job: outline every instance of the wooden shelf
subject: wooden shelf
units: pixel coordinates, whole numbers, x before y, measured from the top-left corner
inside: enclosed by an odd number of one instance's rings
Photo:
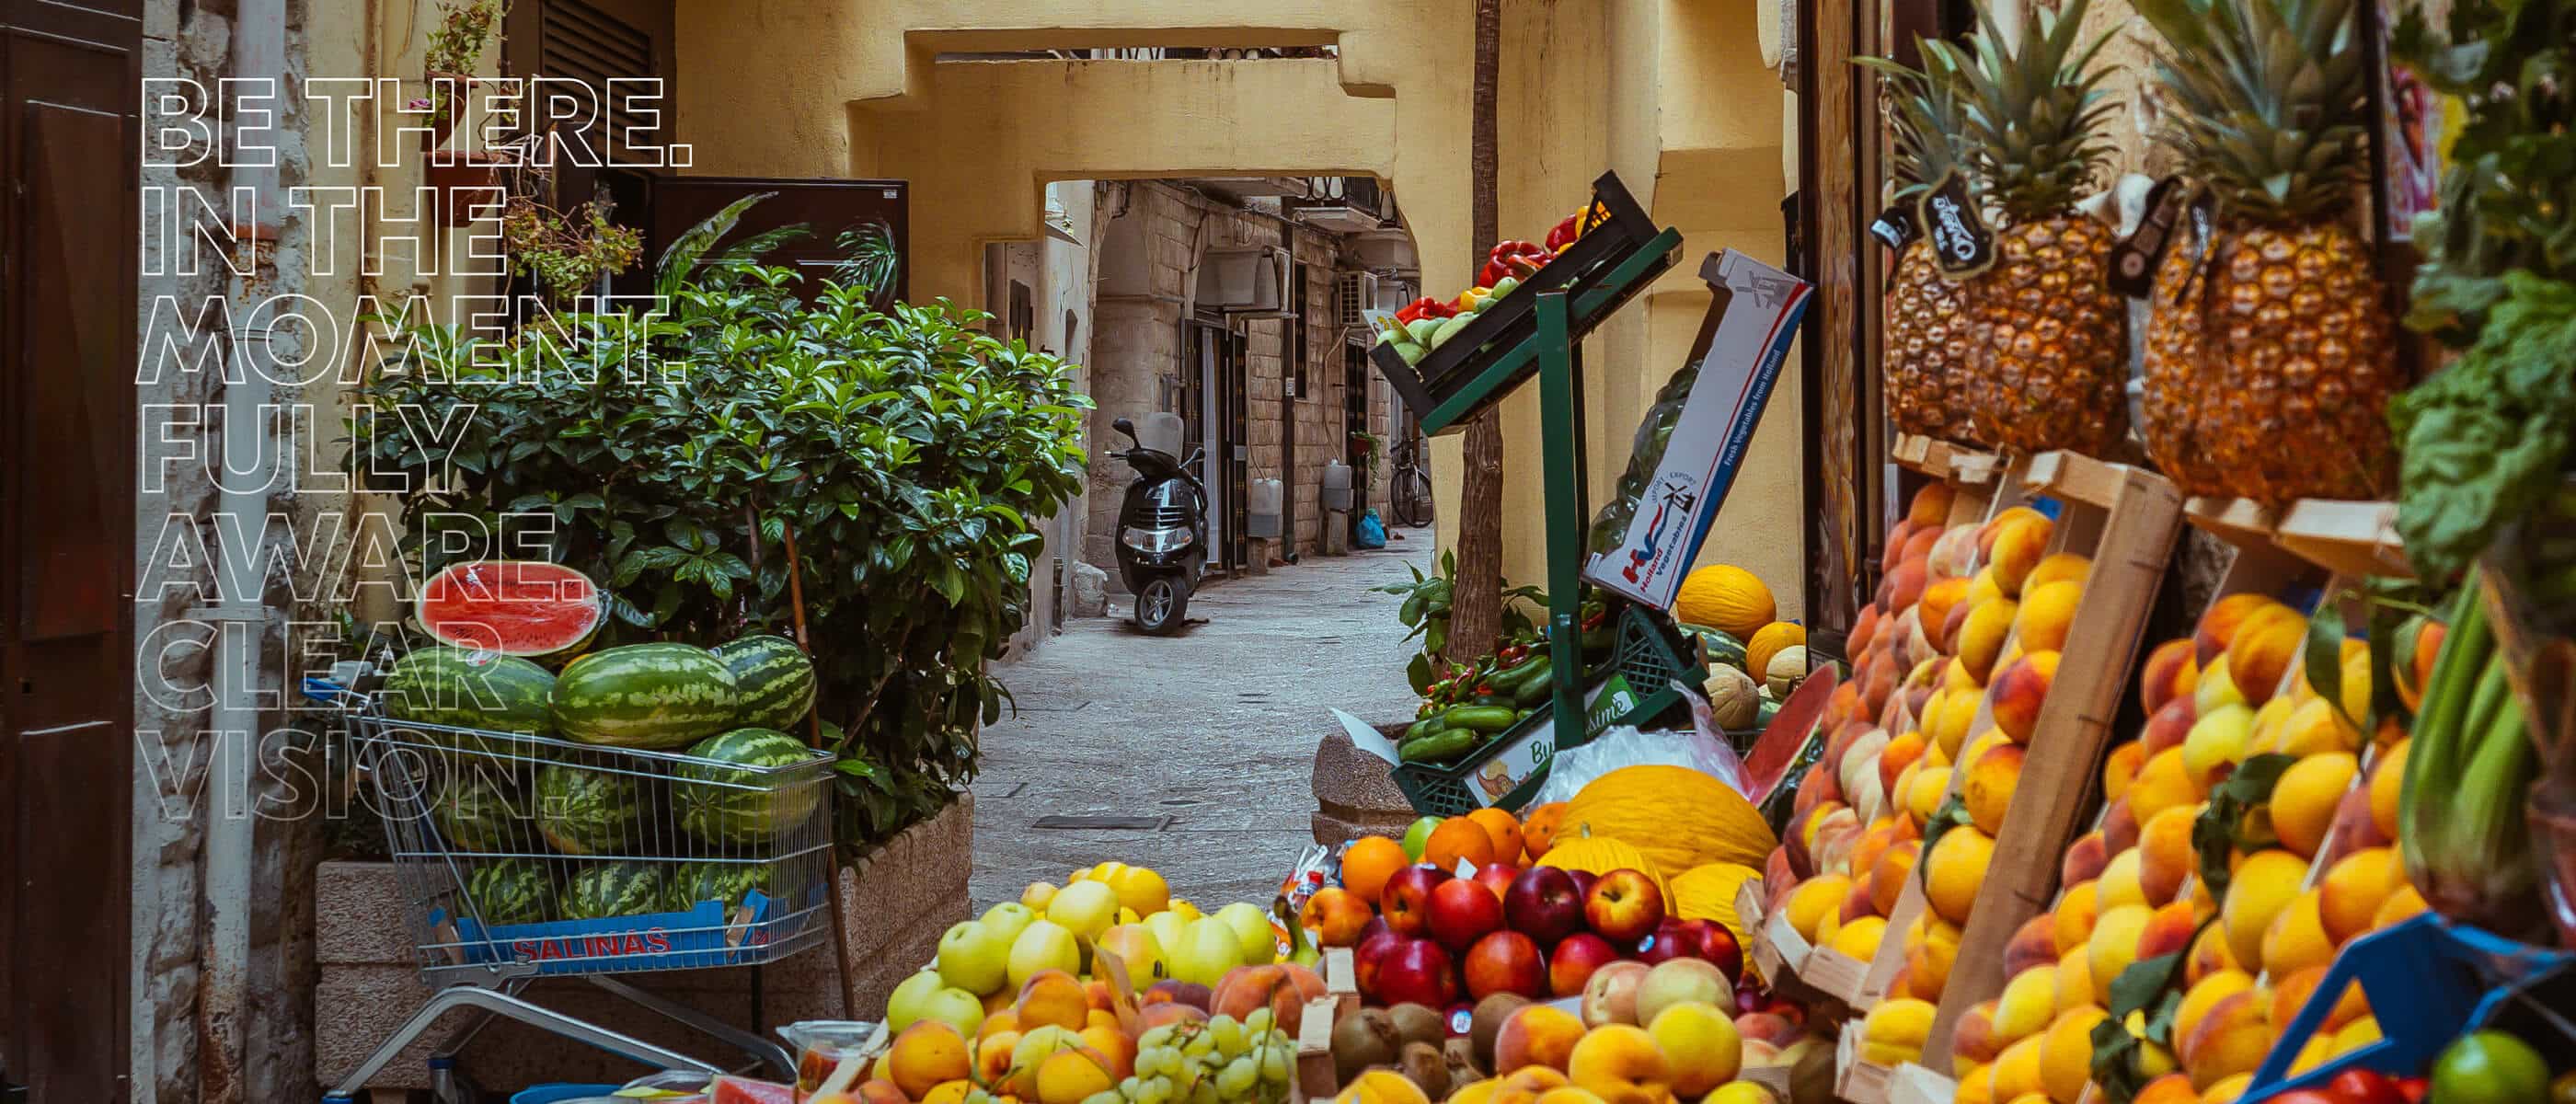
[[[2412,571],[2405,558],[2403,544],[2393,528],[2397,509],[2393,502],[2305,499],[2295,502],[2281,518],[2273,534],[2274,541],[2293,554],[2340,575],[2357,578],[2371,575],[2411,577]]]
[[[2197,496],[2186,500],[2185,518],[2192,525],[2238,547],[2271,543],[2277,520],[2276,512],[2250,499]]]
[[[1740,885],[1736,901],[1737,915],[1750,935],[1749,960],[1774,993],[1809,1007],[1852,1006],[1870,966],[1837,951],[1811,945],[1790,923],[1784,912],[1764,913],[1765,890],[1760,878],[1751,878]]]

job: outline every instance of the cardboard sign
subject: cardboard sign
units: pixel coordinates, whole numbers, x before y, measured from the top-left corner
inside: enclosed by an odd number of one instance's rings
[[[1730,249],[1702,264],[1701,277],[1730,291],[1695,382],[1661,460],[1619,544],[1589,559],[1583,574],[1586,580],[1659,610],[1668,610],[1735,478],[1744,453],[1768,403],[1787,349],[1813,292],[1813,285]]]

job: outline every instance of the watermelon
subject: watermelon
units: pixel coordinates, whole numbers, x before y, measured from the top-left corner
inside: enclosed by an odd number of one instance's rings
[[[529,660],[488,651],[441,646],[417,650],[402,658],[385,683],[381,697],[386,714],[396,720],[461,728],[546,735],[552,731],[551,694],[556,678]],[[423,729],[419,735],[441,745],[494,754],[511,753],[513,742]]]
[[[812,779],[790,780],[767,771],[812,761],[818,754],[794,737],[773,729],[746,726],[694,744],[685,754],[713,763],[684,765],[674,772],[673,801],[682,827],[695,837],[713,844],[757,845],[805,823],[818,808],[827,788]]]
[[[482,560],[449,565],[426,580],[414,605],[414,617],[427,634],[445,644],[530,658],[569,657],[587,645],[605,620],[606,608],[601,591],[591,579],[575,569],[542,561]]]
[[[628,860],[587,864],[575,874],[563,891],[562,910],[566,919],[591,920],[672,911],[683,908],[672,901],[673,893],[662,864]]]
[[[772,1082],[753,1080],[733,1075],[718,1075],[708,1086],[707,1104],[792,1104],[795,1098],[793,1087]]]
[[[556,902],[552,874],[543,861],[513,857],[478,864],[468,878],[467,893],[473,907],[467,914],[479,913],[484,924],[509,925],[544,922],[553,918]]]
[[[551,763],[538,771],[535,786],[535,811],[540,832],[557,851],[570,855],[588,855],[624,850],[645,807],[641,784],[631,775]]]
[[[730,728],[739,710],[739,691],[731,671],[712,651],[692,645],[666,642],[620,646],[582,656],[567,665],[554,683],[549,706],[555,726],[567,738],[587,743],[632,748],[666,749],[685,746]]]
[[[769,864],[765,862],[730,862],[703,861],[681,864],[674,877],[677,895],[687,908],[698,902],[711,900],[723,903],[728,911],[740,906],[749,890],[757,889],[768,895],[770,891]]]
[[[816,697],[818,680],[815,667],[801,648],[785,636],[763,634],[744,637],[713,649],[735,678],[740,698],[737,725],[786,730],[797,727],[810,714]]]
[[[513,852],[533,849],[533,837],[526,824],[531,810],[527,799],[513,792],[496,771],[464,771],[453,774],[440,793],[432,813],[443,836],[453,848],[473,852]]]

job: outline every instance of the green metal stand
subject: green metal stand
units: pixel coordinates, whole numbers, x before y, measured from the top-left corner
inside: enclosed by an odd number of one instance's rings
[[[1539,293],[1535,304],[1537,333],[1532,343],[1539,364],[1550,616],[1547,630],[1553,656],[1561,657],[1551,667],[1557,747],[1578,745],[1586,740],[1584,682],[1587,672],[1582,644],[1580,575],[1589,520],[1583,421],[1577,399],[1582,392],[1580,347],[1570,337],[1568,296],[1559,289]]]

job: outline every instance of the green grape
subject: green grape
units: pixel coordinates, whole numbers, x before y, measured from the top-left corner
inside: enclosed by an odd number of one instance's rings
[[[1264,1006],[1249,1013],[1243,1020],[1243,1026],[1248,1033],[1257,1038],[1268,1035],[1274,1026],[1274,1015],[1271,1008]]]
[[[964,1099],[966,1104],[992,1104],[992,1096],[987,1090],[977,1088],[969,1091]]]
[[[1122,1104],[1122,1099],[1116,1091],[1106,1090],[1089,1095],[1082,1100],[1080,1104]]]
[[[1259,1057],[1259,1072],[1262,1080],[1273,1085],[1282,1085],[1288,1082],[1290,1065],[1288,1048],[1276,1045],[1262,1047]]]
[[[1209,1022],[1209,1034],[1214,1037],[1216,1047],[1227,1055],[1241,1054],[1245,1041],[1245,1026],[1232,1017],[1219,1015]]]
[[[1201,1080],[1193,1090],[1190,1098],[1191,1104],[1219,1104],[1222,1100],[1214,1080]]]
[[[1151,1049],[1167,1045],[1172,1039],[1174,1032],[1174,1024],[1162,1024],[1147,1030],[1137,1039],[1140,1050]]]
[[[1228,1100],[1239,1100],[1245,1098],[1256,1085],[1258,1077],[1257,1063],[1248,1056],[1235,1058],[1217,1076],[1216,1083],[1219,1093]],[[1087,1100],[1084,1104],[1099,1104]]]
[[[1217,1039],[1214,1033],[1210,1031],[1196,1034],[1182,1047],[1182,1053],[1193,1058],[1210,1053],[1217,1045]]]

